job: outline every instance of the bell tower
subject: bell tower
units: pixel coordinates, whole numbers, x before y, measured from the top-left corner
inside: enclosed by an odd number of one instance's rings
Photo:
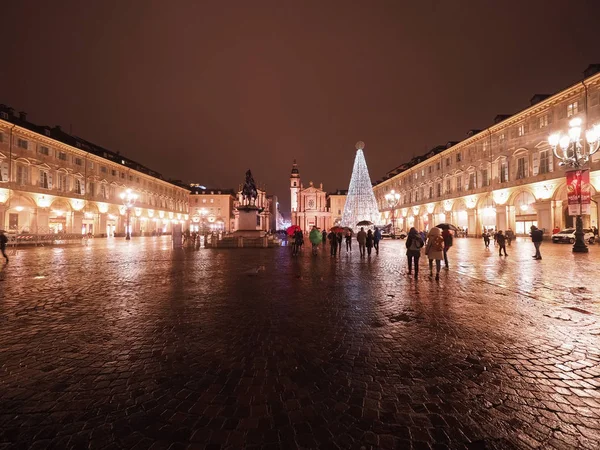
[[[291,169],[290,182],[291,203],[292,221],[295,212],[298,212],[299,200],[300,187],[301,185],[299,172],[296,160],[294,160],[292,170]]]

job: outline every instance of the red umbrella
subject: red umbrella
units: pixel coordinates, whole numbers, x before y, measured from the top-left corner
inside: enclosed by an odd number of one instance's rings
[[[286,232],[288,236],[293,236],[296,231],[301,231],[301,228],[297,225],[293,225],[289,227],[288,227],[286,231]]]
[[[329,230],[335,233],[343,233],[345,229],[339,226],[334,226]]]

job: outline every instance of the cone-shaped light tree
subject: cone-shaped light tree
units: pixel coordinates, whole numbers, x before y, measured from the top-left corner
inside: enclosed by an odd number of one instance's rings
[[[341,225],[356,230],[358,222],[366,220],[378,225],[380,219],[380,215],[363,152],[365,144],[360,140],[356,145],[357,150],[348,192],[345,205],[343,212]]]

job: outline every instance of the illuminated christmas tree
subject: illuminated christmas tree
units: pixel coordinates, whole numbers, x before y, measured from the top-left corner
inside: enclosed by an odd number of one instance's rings
[[[357,150],[348,192],[342,218],[342,226],[351,228],[355,230],[361,227],[357,227],[357,223],[364,220],[370,221],[374,224],[378,224],[380,219],[380,215],[363,152],[364,142],[360,141],[355,145]]]

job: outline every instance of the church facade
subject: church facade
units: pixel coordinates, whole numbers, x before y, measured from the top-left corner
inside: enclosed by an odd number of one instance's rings
[[[317,188],[311,180],[306,188],[301,181],[298,167],[295,161],[294,162],[290,177],[291,211],[291,219],[292,225],[298,225],[302,230],[306,232],[316,226],[322,230],[324,229],[328,230],[333,226],[338,224],[341,219],[341,214],[345,200],[345,191],[338,191],[334,194],[327,194],[323,187],[322,182]],[[334,200],[334,211],[331,204]]]

